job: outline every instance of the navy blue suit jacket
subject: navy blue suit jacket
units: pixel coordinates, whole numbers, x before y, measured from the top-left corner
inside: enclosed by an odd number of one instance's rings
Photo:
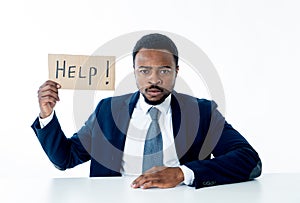
[[[174,92],[173,91],[171,100],[172,118],[173,129],[176,151],[181,165],[185,165],[193,171],[195,175],[195,179],[193,185],[197,188],[215,185],[233,183],[250,180],[257,177],[261,174],[261,162],[257,153],[240,133],[235,130],[231,125],[226,122],[224,118],[217,109],[217,105],[212,101],[200,99]],[[91,160],[90,171],[90,177],[109,176],[121,176],[120,171],[127,130],[129,125],[129,121],[139,97],[139,92],[136,93],[104,99],[99,102],[94,112],[89,118],[81,129],[70,138],[66,138],[54,113],[54,117],[48,125],[41,129],[37,118],[32,126],[44,150],[53,164],[61,170],[73,167],[86,161]]]

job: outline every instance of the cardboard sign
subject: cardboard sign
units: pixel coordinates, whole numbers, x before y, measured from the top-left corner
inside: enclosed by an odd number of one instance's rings
[[[91,90],[114,90],[115,86],[115,56],[96,56],[76,55],[54,54],[48,54],[48,59],[49,79],[57,82],[65,89]]]

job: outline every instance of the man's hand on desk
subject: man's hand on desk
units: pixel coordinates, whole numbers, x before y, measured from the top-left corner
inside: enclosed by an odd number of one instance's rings
[[[171,167],[157,166],[159,167],[154,167],[150,169],[136,179],[135,179],[131,185],[134,188],[138,188],[147,189],[152,187],[165,188],[169,188],[174,187],[181,183],[184,179],[184,175],[182,171],[179,167]]]

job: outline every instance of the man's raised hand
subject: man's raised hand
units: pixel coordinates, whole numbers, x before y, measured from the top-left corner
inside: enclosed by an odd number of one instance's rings
[[[38,115],[42,118],[45,118],[49,116],[52,112],[56,104],[56,102],[60,100],[58,94],[58,89],[62,88],[61,87],[61,85],[56,82],[49,80],[42,85],[40,87],[38,91],[38,98],[40,109],[40,115]]]

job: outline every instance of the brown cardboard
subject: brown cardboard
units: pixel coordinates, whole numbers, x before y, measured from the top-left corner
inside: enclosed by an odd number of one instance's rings
[[[63,89],[91,90],[115,90],[115,56],[97,56],[77,55],[55,54],[48,54],[48,59],[49,79],[57,82],[61,85]]]

